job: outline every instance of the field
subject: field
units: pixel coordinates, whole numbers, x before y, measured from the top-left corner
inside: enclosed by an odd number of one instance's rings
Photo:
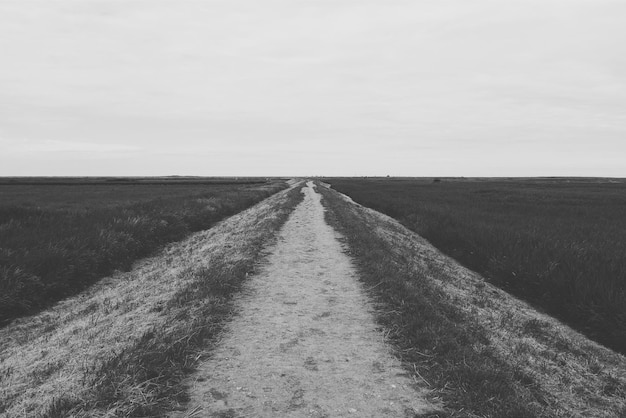
[[[614,180],[579,179],[343,179],[325,179],[335,189],[348,195],[357,202],[391,216],[430,241],[436,247],[487,278],[490,282],[523,299],[571,325],[593,339],[621,353],[626,353],[626,231],[626,183]]]
[[[263,251],[302,197],[298,186],[280,191],[256,205],[227,218],[210,228],[193,234],[136,263],[128,272],[117,272],[99,281],[78,294],[65,299],[34,315],[15,320],[0,329],[0,417],[40,417],[44,418],[117,416],[122,417],[147,417],[166,416],[170,411],[181,408],[187,399],[185,379],[220,338],[225,324],[233,313],[232,300],[251,274],[255,274],[264,255]]]
[[[218,221],[251,205],[285,187],[282,181],[267,181],[263,179],[174,178],[0,178],[0,324],[17,317],[36,312],[56,301],[78,292],[114,270],[128,269],[135,260],[150,254],[167,243],[181,239],[190,233],[208,228]]]
[[[45,296],[40,309],[34,304],[30,315],[7,321],[0,329],[0,417],[39,416],[44,418],[114,416],[137,417],[160,416],[409,416],[440,418],[511,417],[621,417],[626,415],[626,357],[603,346],[491,284],[388,216],[354,203],[324,184],[298,180],[237,184],[165,184],[139,179],[131,181],[79,181],[69,184],[39,184],[49,193],[16,193],[24,185],[14,188],[13,208],[41,211],[44,222],[28,216],[2,224],[38,227],[21,230],[40,238],[11,244],[24,254],[60,245],[67,257],[41,271],[69,271],[83,259],[98,258],[103,249],[125,261],[125,253],[155,242],[151,255],[117,267],[109,274],[68,289],[75,293],[52,304],[40,277],[28,297]],[[211,226],[164,246],[149,234],[174,223],[191,232],[190,219],[217,219],[217,214],[233,212],[279,189],[273,195]],[[90,237],[136,236],[93,245],[83,238],[90,227],[84,217],[97,228]],[[55,186],[67,194],[51,204]],[[68,243],[80,242],[79,253]]]
[[[430,399],[442,402],[445,411],[426,416],[443,418],[454,417],[547,417],[623,417],[626,413],[626,381],[624,357],[592,341],[558,321],[485,281],[482,276],[464,267],[394,220],[368,208],[352,203],[333,190],[320,185],[318,189],[323,196],[327,221],[343,235],[346,248],[358,268],[359,279],[377,304],[376,315],[379,325],[386,330],[385,338],[393,347],[408,373],[431,390]]]

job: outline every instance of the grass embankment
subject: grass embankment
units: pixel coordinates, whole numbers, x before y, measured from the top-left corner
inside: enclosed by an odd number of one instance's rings
[[[153,184],[117,179],[86,184],[84,179],[53,184],[48,178],[48,182],[32,184],[25,180],[0,184],[0,322],[0,326],[17,317],[34,313],[61,299],[77,293],[117,269],[128,269],[135,260],[150,254],[167,243],[182,239],[189,233],[209,228],[218,221],[252,205],[286,186],[281,182],[251,184],[236,182],[224,185],[224,179],[216,183],[197,184],[185,182]]]
[[[378,303],[377,319],[387,331],[389,339],[408,372],[431,388],[434,400],[443,400],[447,413],[433,416],[468,417],[619,417],[626,414],[626,359],[593,343],[503,292],[486,283],[478,276],[437,252],[425,241],[384,216],[346,201],[335,191],[318,187],[323,196],[327,221],[343,234],[360,273],[360,278]]]
[[[391,216],[430,241],[436,247],[487,278],[492,283],[530,302],[571,325],[593,339],[626,355],[626,216],[626,184],[594,181],[534,180],[443,181],[394,179],[330,179],[333,188],[348,195],[359,203]]]
[[[165,416],[167,411],[182,407],[187,398],[183,380],[209,352],[226,319],[232,314],[231,298],[241,287],[247,276],[252,273],[263,256],[263,249],[270,243],[293,209],[303,199],[299,187],[274,194],[259,204],[179,243],[173,244],[157,257],[143,261],[132,271],[101,281],[83,294],[59,303],[52,309],[31,317],[17,320],[0,332],[0,392],[0,416],[5,416],[74,417],[121,416],[128,417]]]

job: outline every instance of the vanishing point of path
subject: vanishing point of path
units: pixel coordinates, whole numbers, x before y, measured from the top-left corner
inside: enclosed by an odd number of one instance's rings
[[[294,211],[282,229],[260,274],[251,278],[236,304],[238,313],[227,327],[226,333],[209,358],[189,380],[191,399],[188,410],[172,417],[410,417],[433,409],[413,380],[405,373],[384,342],[383,334],[375,324],[371,305],[356,277],[356,272],[349,258],[344,254],[336,232],[325,223],[320,197],[310,182],[303,190],[306,198]]]

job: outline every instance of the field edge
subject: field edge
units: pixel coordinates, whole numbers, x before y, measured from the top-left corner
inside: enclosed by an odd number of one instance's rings
[[[357,204],[319,181],[318,190],[322,193],[328,222],[344,235],[348,253],[355,259],[364,284],[380,304],[376,317],[389,331],[390,339],[409,373],[428,384],[447,407],[447,416],[542,417],[587,416],[592,417],[621,416],[626,413],[626,361],[624,357],[594,343],[553,319],[538,313],[524,303],[485,282],[482,278],[461,266],[391,218]]]

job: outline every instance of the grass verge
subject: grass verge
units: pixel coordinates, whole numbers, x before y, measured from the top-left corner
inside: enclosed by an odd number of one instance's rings
[[[100,283],[87,294],[78,296],[34,317],[21,319],[0,332],[0,342],[4,337],[6,342],[0,351],[0,416],[16,416],[17,411],[25,411],[27,416],[48,417],[90,417],[109,416],[132,417],[163,416],[168,411],[182,408],[186,399],[183,380],[207,351],[232,312],[231,299],[263,256],[263,250],[302,198],[299,186],[279,193],[248,210],[226,220],[210,230],[195,235],[169,249],[134,272],[124,273],[117,279],[108,279]]]
[[[281,182],[259,184],[159,185],[131,184],[122,185],[99,184],[88,186],[82,184],[58,186],[52,185],[5,185],[1,191],[4,198],[0,207],[0,326],[18,317],[35,313],[57,301],[77,293],[117,269],[128,269],[135,260],[150,254],[165,244],[179,240],[191,233],[209,228],[221,219],[234,214],[285,188],[285,184]],[[60,206],[60,200],[67,202],[67,207]],[[25,205],[32,200],[36,206]]]
[[[626,355],[626,219],[623,214],[626,203],[626,183],[603,179],[515,179],[463,180],[447,179],[437,182],[424,179],[391,179],[333,179],[329,181],[335,189],[348,195],[359,203],[395,218],[408,228],[421,235],[442,251],[483,276],[492,283],[568,323],[591,338]]]
[[[318,187],[324,198],[327,221],[343,234],[360,273],[360,278],[378,303],[377,319],[387,330],[390,339],[407,370],[430,387],[433,399],[443,401],[447,412],[436,416],[463,417],[619,417],[626,413],[626,362],[623,357],[592,343],[549,318],[536,313],[530,307],[498,290],[436,251],[426,242],[383,215],[351,203],[336,192],[325,187]]]

